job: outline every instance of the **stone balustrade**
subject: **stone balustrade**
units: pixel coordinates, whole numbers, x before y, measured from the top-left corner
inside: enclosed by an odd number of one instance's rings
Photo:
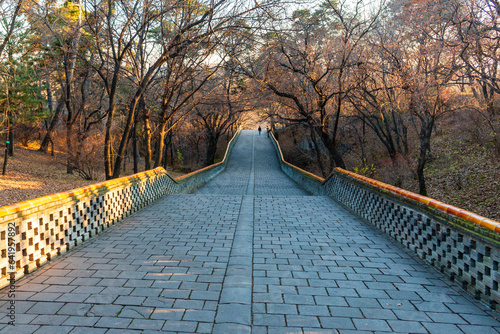
[[[283,171],[312,194],[328,196],[365,221],[377,227],[409,249],[415,252],[417,256],[433,266],[475,297],[495,309],[500,301],[499,285],[500,281],[499,263],[500,259],[500,223],[456,207],[341,169],[337,168],[325,179],[319,177],[305,171],[285,161],[278,143],[273,135],[272,137]]]

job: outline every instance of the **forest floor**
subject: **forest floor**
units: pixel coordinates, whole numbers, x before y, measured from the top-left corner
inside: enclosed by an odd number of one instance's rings
[[[85,180],[75,174],[71,175],[66,173],[65,158],[65,154],[56,151],[54,156],[40,152],[35,148],[31,148],[16,146],[14,150],[14,157],[9,158],[6,170],[6,175],[0,175],[0,206],[4,206],[39,197],[69,190],[91,184],[97,183],[105,180],[104,174],[100,175],[95,180]],[[128,162],[123,176],[133,174],[132,162]],[[183,174],[175,173],[169,171],[170,175],[177,177]],[[3,164],[3,153],[1,161]]]
[[[435,150],[433,158],[426,169],[429,196],[439,200],[493,219],[500,222],[500,160],[492,154],[489,145],[483,145],[467,140],[449,141],[449,133],[443,132],[435,137]],[[418,191],[416,185],[412,191]]]

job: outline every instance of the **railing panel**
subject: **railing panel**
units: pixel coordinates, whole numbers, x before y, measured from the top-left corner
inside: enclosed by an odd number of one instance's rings
[[[292,179],[296,181],[303,188],[310,193],[314,195],[322,195],[324,191],[322,185],[323,179],[313,174],[303,170],[285,161],[280,147],[278,142],[275,138],[271,132],[271,140],[277,152],[282,171]]]
[[[477,298],[495,308],[500,302],[500,293],[499,289],[500,277],[499,265],[500,257],[500,223],[435,200],[350,172],[336,168],[327,179],[306,177],[308,173],[284,161],[279,145],[273,136],[273,141],[280,159],[282,170],[293,179],[314,194],[325,194],[365,221],[377,227],[409,249],[415,252],[417,256],[430,264]]]
[[[60,255],[73,248],[164,195],[168,183],[175,183],[167,175],[162,167],[143,173],[40,198],[0,208],[0,231],[1,253],[0,264],[1,276],[0,287],[6,286],[9,278],[12,273],[17,279],[30,272],[56,256]]]

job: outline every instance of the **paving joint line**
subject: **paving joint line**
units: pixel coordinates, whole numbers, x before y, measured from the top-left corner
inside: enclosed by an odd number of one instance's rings
[[[248,182],[247,187],[246,195],[254,195],[255,181],[255,135],[252,135],[252,139],[251,160],[251,168]]]
[[[253,286],[253,234],[254,230],[253,226],[254,214],[254,196],[246,195],[242,198],[240,211],[225,276],[222,287],[219,304],[215,318],[215,322],[213,334],[238,333],[251,333],[252,317],[251,318]]]

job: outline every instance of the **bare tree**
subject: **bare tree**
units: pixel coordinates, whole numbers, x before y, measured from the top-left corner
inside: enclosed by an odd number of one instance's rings
[[[214,163],[218,145],[219,139],[231,129],[236,124],[240,121],[244,112],[248,111],[248,98],[245,97],[245,86],[243,78],[238,77],[231,66],[231,61],[214,81],[218,87],[196,107],[196,114],[200,127],[205,131],[207,151],[205,164],[208,166]]]
[[[83,13],[84,9],[81,0],[77,3],[70,2],[58,7],[48,3],[42,3],[34,5],[31,12],[31,19],[33,27],[39,32],[45,34],[41,41],[45,47],[47,52],[47,56],[53,60],[57,59],[56,66],[57,75],[61,92],[56,111],[51,124],[46,135],[45,143],[42,150],[46,150],[46,146],[51,139],[51,134],[58,119],[64,107],[66,110],[66,129],[67,173],[73,173],[74,159],[73,153],[74,149],[73,144],[73,127],[84,108],[83,101],[76,98],[75,93],[77,83],[75,79],[75,71],[78,71],[77,67],[77,63],[81,55],[81,44],[83,24]]]
[[[481,106],[480,110],[490,127],[497,154],[500,158],[500,109],[494,104],[500,93],[500,23],[498,19],[500,15],[500,2],[496,0],[481,0],[472,2],[453,1],[450,6],[454,9],[450,16],[449,20],[453,22],[455,29],[454,39],[448,40],[450,44],[460,49],[460,57],[465,65],[464,72],[465,81],[470,87],[475,98]]]
[[[225,0],[220,0],[207,5],[199,2],[159,1],[138,0],[133,2],[114,1],[102,2],[94,2],[91,7],[94,14],[87,19],[92,27],[92,32],[97,42],[94,51],[99,55],[100,63],[95,67],[102,79],[108,93],[108,101],[106,131],[104,150],[106,175],[107,179],[119,176],[124,154],[135,117],[135,113],[144,92],[159,69],[173,59],[187,55],[190,47],[196,45],[199,51],[212,48],[212,36],[216,33],[221,32],[232,26],[237,18],[253,8],[245,7],[242,3]],[[112,131],[116,108],[116,99],[117,87],[126,58],[133,45],[144,35],[140,33],[150,25],[155,29],[157,44],[156,59],[151,59],[147,69],[137,84],[137,88],[132,99],[128,103],[125,125],[120,137],[120,143],[116,153],[112,155]]]
[[[402,86],[408,97],[408,109],[416,121],[420,142],[417,170],[420,194],[427,195],[425,168],[431,148],[431,139],[437,120],[447,113],[459,107],[459,105],[453,106],[450,91],[456,89],[455,82],[461,67],[457,50],[447,44],[446,39],[449,35],[453,26],[450,21],[446,19],[449,10],[446,6],[446,2],[430,4],[426,2],[419,3],[409,2],[398,3],[394,19],[400,23],[401,46],[405,45],[405,55],[397,60],[402,74]],[[438,13],[431,17],[426,14],[430,12]]]
[[[328,171],[323,169],[325,175],[335,166],[346,167],[338,141],[339,126],[344,107],[344,103],[348,95],[360,83],[352,80],[352,72],[363,63],[362,45],[366,36],[374,27],[380,14],[380,10],[370,15],[365,15],[363,1],[357,1],[353,6],[349,6],[347,1],[338,2],[327,1],[315,12],[304,10],[296,11],[292,17],[293,22],[290,30],[277,29],[272,35],[267,34],[267,45],[262,51],[265,57],[257,61],[251,75],[278,96],[284,104],[296,111],[296,115],[287,121],[307,123],[318,135],[322,143],[327,149],[330,155],[330,165]]]
[[[356,112],[353,116],[363,122],[363,124],[373,131],[385,148],[394,164],[397,160],[397,156],[401,154],[406,156],[409,152],[408,137],[407,111],[408,107],[406,90],[408,87],[406,82],[404,65],[405,53],[402,49],[400,37],[394,33],[394,26],[385,23],[384,27],[380,27],[372,35],[373,40],[365,52],[365,62],[358,68],[356,74],[358,78],[354,81],[359,82],[358,87],[347,96],[350,103]]]
[[[24,0],[17,0],[19,1],[14,1],[15,5],[11,13],[6,12],[2,13],[5,20],[11,19],[8,22],[6,32],[0,45],[0,56],[1,56],[15,29],[17,20],[18,20],[20,15]],[[0,8],[2,8],[3,4],[5,0],[0,1]]]

